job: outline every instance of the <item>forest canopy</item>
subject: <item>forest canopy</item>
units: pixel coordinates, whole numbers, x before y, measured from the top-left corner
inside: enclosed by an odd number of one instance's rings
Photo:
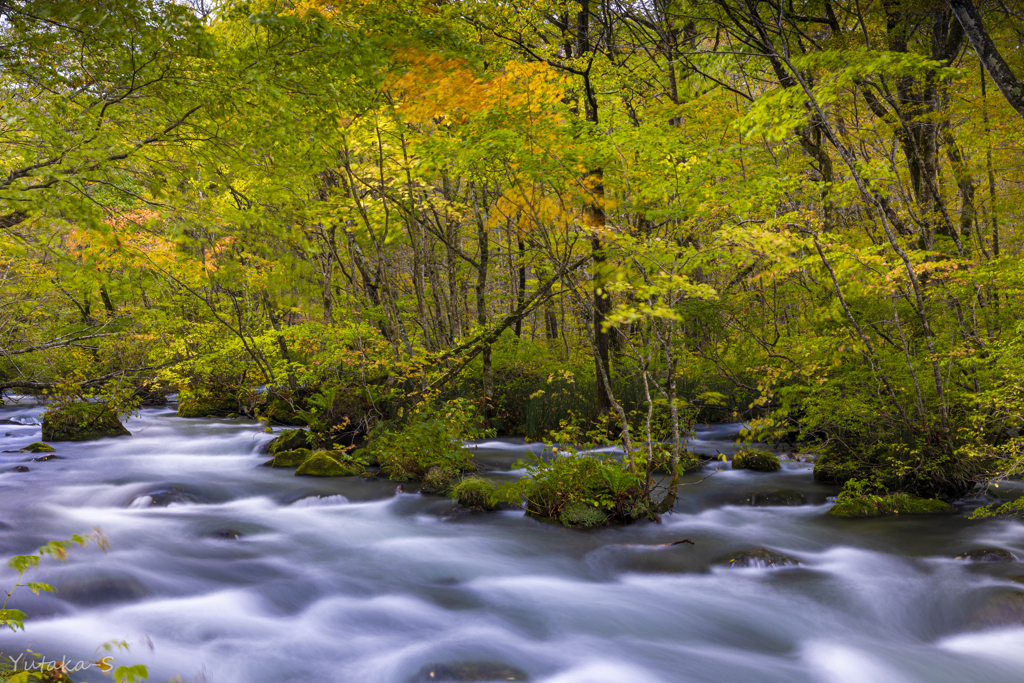
[[[816,475],[821,480],[945,499],[1021,469],[1024,371],[1022,236],[1024,17],[1015,4],[982,0],[741,0],[335,1],[0,0],[0,392],[44,394],[58,406],[97,400],[120,416],[179,392],[179,414],[230,414],[362,434],[418,419],[455,398],[485,429],[540,439],[571,425],[598,430],[653,463],[656,444],[668,444],[673,500],[685,439],[695,421],[744,420],[750,440],[791,439],[820,454]]]

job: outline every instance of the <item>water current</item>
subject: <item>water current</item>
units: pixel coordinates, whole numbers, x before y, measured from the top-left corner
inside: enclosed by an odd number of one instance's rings
[[[125,639],[132,649],[117,660],[147,665],[153,682],[180,675],[184,682],[237,683],[337,682],[404,683],[479,675],[547,683],[780,682],[860,683],[1024,681],[1024,586],[1012,580],[1024,574],[1020,563],[969,563],[954,558],[970,549],[997,546],[1024,558],[1024,524],[1012,521],[969,521],[964,514],[859,520],[834,519],[825,514],[837,489],[814,483],[809,464],[791,460],[777,474],[723,469],[701,483],[683,488],[676,510],[660,523],[579,532],[541,523],[513,511],[453,516],[454,504],[444,498],[397,491],[394,482],[294,477],[292,470],[264,468],[260,446],[270,438],[252,421],[178,419],[172,409],[146,409],[126,423],[133,437],[57,445],[58,460],[24,462],[34,454],[0,453],[0,557],[32,551],[46,541],[101,527],[112,548],[73,549],[65,565],[47,558],[30,579],[50,582],[60,590],[56,596],[18,591],[11,603],[29,614],[25,633],[0,635],[0,652],[13,653],[26,649],[73,661],[94,658],[98,644]],[[0,450],[13,451],[40,438],[39,405],[0,408]],[[530,446],[511,438],[475,443],[476,458],[498,479],[518,476],[511,466]],[[689,447],[707,453],[732,453],[739,424],[699,428]],[[793,559],[789,566],[735,566],[741,552],[763,546]],[[76,681],[110,680],[92,668],[75,674]],[[0,587],[10,587],[16,575],[3,566]],[[661,545],[686,538],[694,544]]]

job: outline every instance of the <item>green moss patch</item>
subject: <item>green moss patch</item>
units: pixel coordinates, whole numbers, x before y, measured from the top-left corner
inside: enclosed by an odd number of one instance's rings
[[[115,436],[131,436],[130,432],[121,423],[116,412],[103,403],[76,402],[50,409],[44,414],[42,422],[42,437],[44,441],[83,441]]]
[[[457,500],[459,504],[465,507],[480,508],[487,510],[493,510],[496,506],[496,488],[493,483],[479,476],[471,476],[463,479],[453,487],[450,494],[453,499]]]
[[[363,467],[353,464],[340,462],[326,452],[316,452],[307,458],[296,470],[296,476],[339,477],[357,476],[363,472]]]
[[[781,467],[781,463],[778,457],[768,452],[749,450],[745,450],[735,454],[732,461],[732,470],[746,469],[763,472],[771,472],[778,471]]]
[[[952,506],[940,500],[919,498],[906,493],[900,493],[881,497],[872,495],[843,497],[829,510],[829,514],[836,517],[871,517],[900,514],[926,514],[947,513],[955,511]]]
[[[54,452],[56,449],[48,444],[41,442],[36,442],[31,444],[30,444],[22,449],[24,452],[35,453]]]
[[[275,454],[273,459],[266,464],[272,467],[296,467],[300,465],[314,453],[308,448],[299,448],[294,450],[280,451]]]

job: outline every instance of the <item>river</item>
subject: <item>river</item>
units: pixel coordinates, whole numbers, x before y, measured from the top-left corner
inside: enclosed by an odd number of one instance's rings
[[[90,659],[103,641],[126,640],[132,649],[117,662],[146,664],[154,682],[171,678],[214,683],[324,682],[401,683],[424,680],[463,680],[470,661],[479,675],[547,683],[770,682],[858,683],[1024,681],[1024,586],[1011,579],[1024,574],[1019,563],[969,563],[953,558],[971,548],[999,546],[1024,559],[1024,525],[1015,521],[969,521],[963,514],[860,520],[830,519],[827,500],[837,489],[813,483],[809,464],[791,461],[774,474],[724,469],[697,485],[684,487],[676,511],[657,523],[579,532],[539,523],[515,511],[452,516],[454,505],[443,498],[397,491],[394,482],[294,477],[291,470],[263,468],[260,446],[270,438],[252,421],[180,419],[169,409],[146,409],[126,423],[133,437],[57,445],[58,460],[23,462],[35,455],[4,452],[0,463],[0,556],[31,552],[46,541],[101,527],[112,547],[74,549],[65,565],[47,558],[31,578],[58,586],[57,596],[17,592],[11,603],[29,614],[25,632],[0,637],[0,651],[14,653],[29,647],[52,658]],[[0,408],[0,450],[14,450],[40,438],[37,405]],[[501,438],[474,445],[477,457],[498,478],[515,476],[510,464],[531,446]],[[690,446],[699,451],[732,453],[737,424],[700,428]],[[729,566],[740,551],[768,546],[800,563],[769,568]],[[753,506],[750,494],[781,489],[796,506]],[[110,680],[94,668],[74,675],[76,681]],[[0,579],[9,588],[15,575],[4,566]],[[687,538],[694,544],[660,545]],[[6,471],[23,464],[29,472]]]

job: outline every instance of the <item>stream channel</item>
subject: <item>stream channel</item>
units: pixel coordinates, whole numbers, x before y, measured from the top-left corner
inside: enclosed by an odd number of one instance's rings
[[[47,558],[29,578],[57,586],[57,596],[18,591],[10,604],[28,613],[25,633],[0,635],[0,652],[23,652],[25,648],[74,661],[95,658],[97,645],[117,638],[132,646],[117,662],[145,664],[153,681],[229,683],[405,683],[451,680],[529,680],[535,683],[781,682],[785,683],[1024,682],[1024,564],[958,561],[957,556],[974,548],[1001,547],[1024,559],[1024,523],[999,520],[969,521],[965,514],[845,520],[826,515],[837,488],[813,483],[810,464],[787,460],[780,472],[767,474],[709,465],[690,482],[724,468],[700,484],[681,488],[682,499],[663,522],[579,532],[541,523],[514,511],[453,516],[455,504],[445,498],[396,491],[395,482],[295,477],[290,469],[266,469],[260,446],[271,438],[252,421],[179,418],[169,409],[145,409],[125,424],[134,436],[56,445],[60,459],[27,462],[35,454],[0,453],[0,557],[32,552],[45,542],[101,527],[112,548],[72,549],[66,564]],[[0,407],[0,450],[12,451],[40,439],[38,404]],[[498,479],[516,476],[511,464],[536,444],[500,438],[474,444],[476,458]],[[733,454],[739,424],[699,428],[688,447],[699,452]],[[739,552],[765,546],[799,564],[737,567]],[[94,668],[74,674],[75,681],[111,680]],[[3,565],[0,580],[7,589],[17,576]],[[694,544],[661,545],[686,538]]]

